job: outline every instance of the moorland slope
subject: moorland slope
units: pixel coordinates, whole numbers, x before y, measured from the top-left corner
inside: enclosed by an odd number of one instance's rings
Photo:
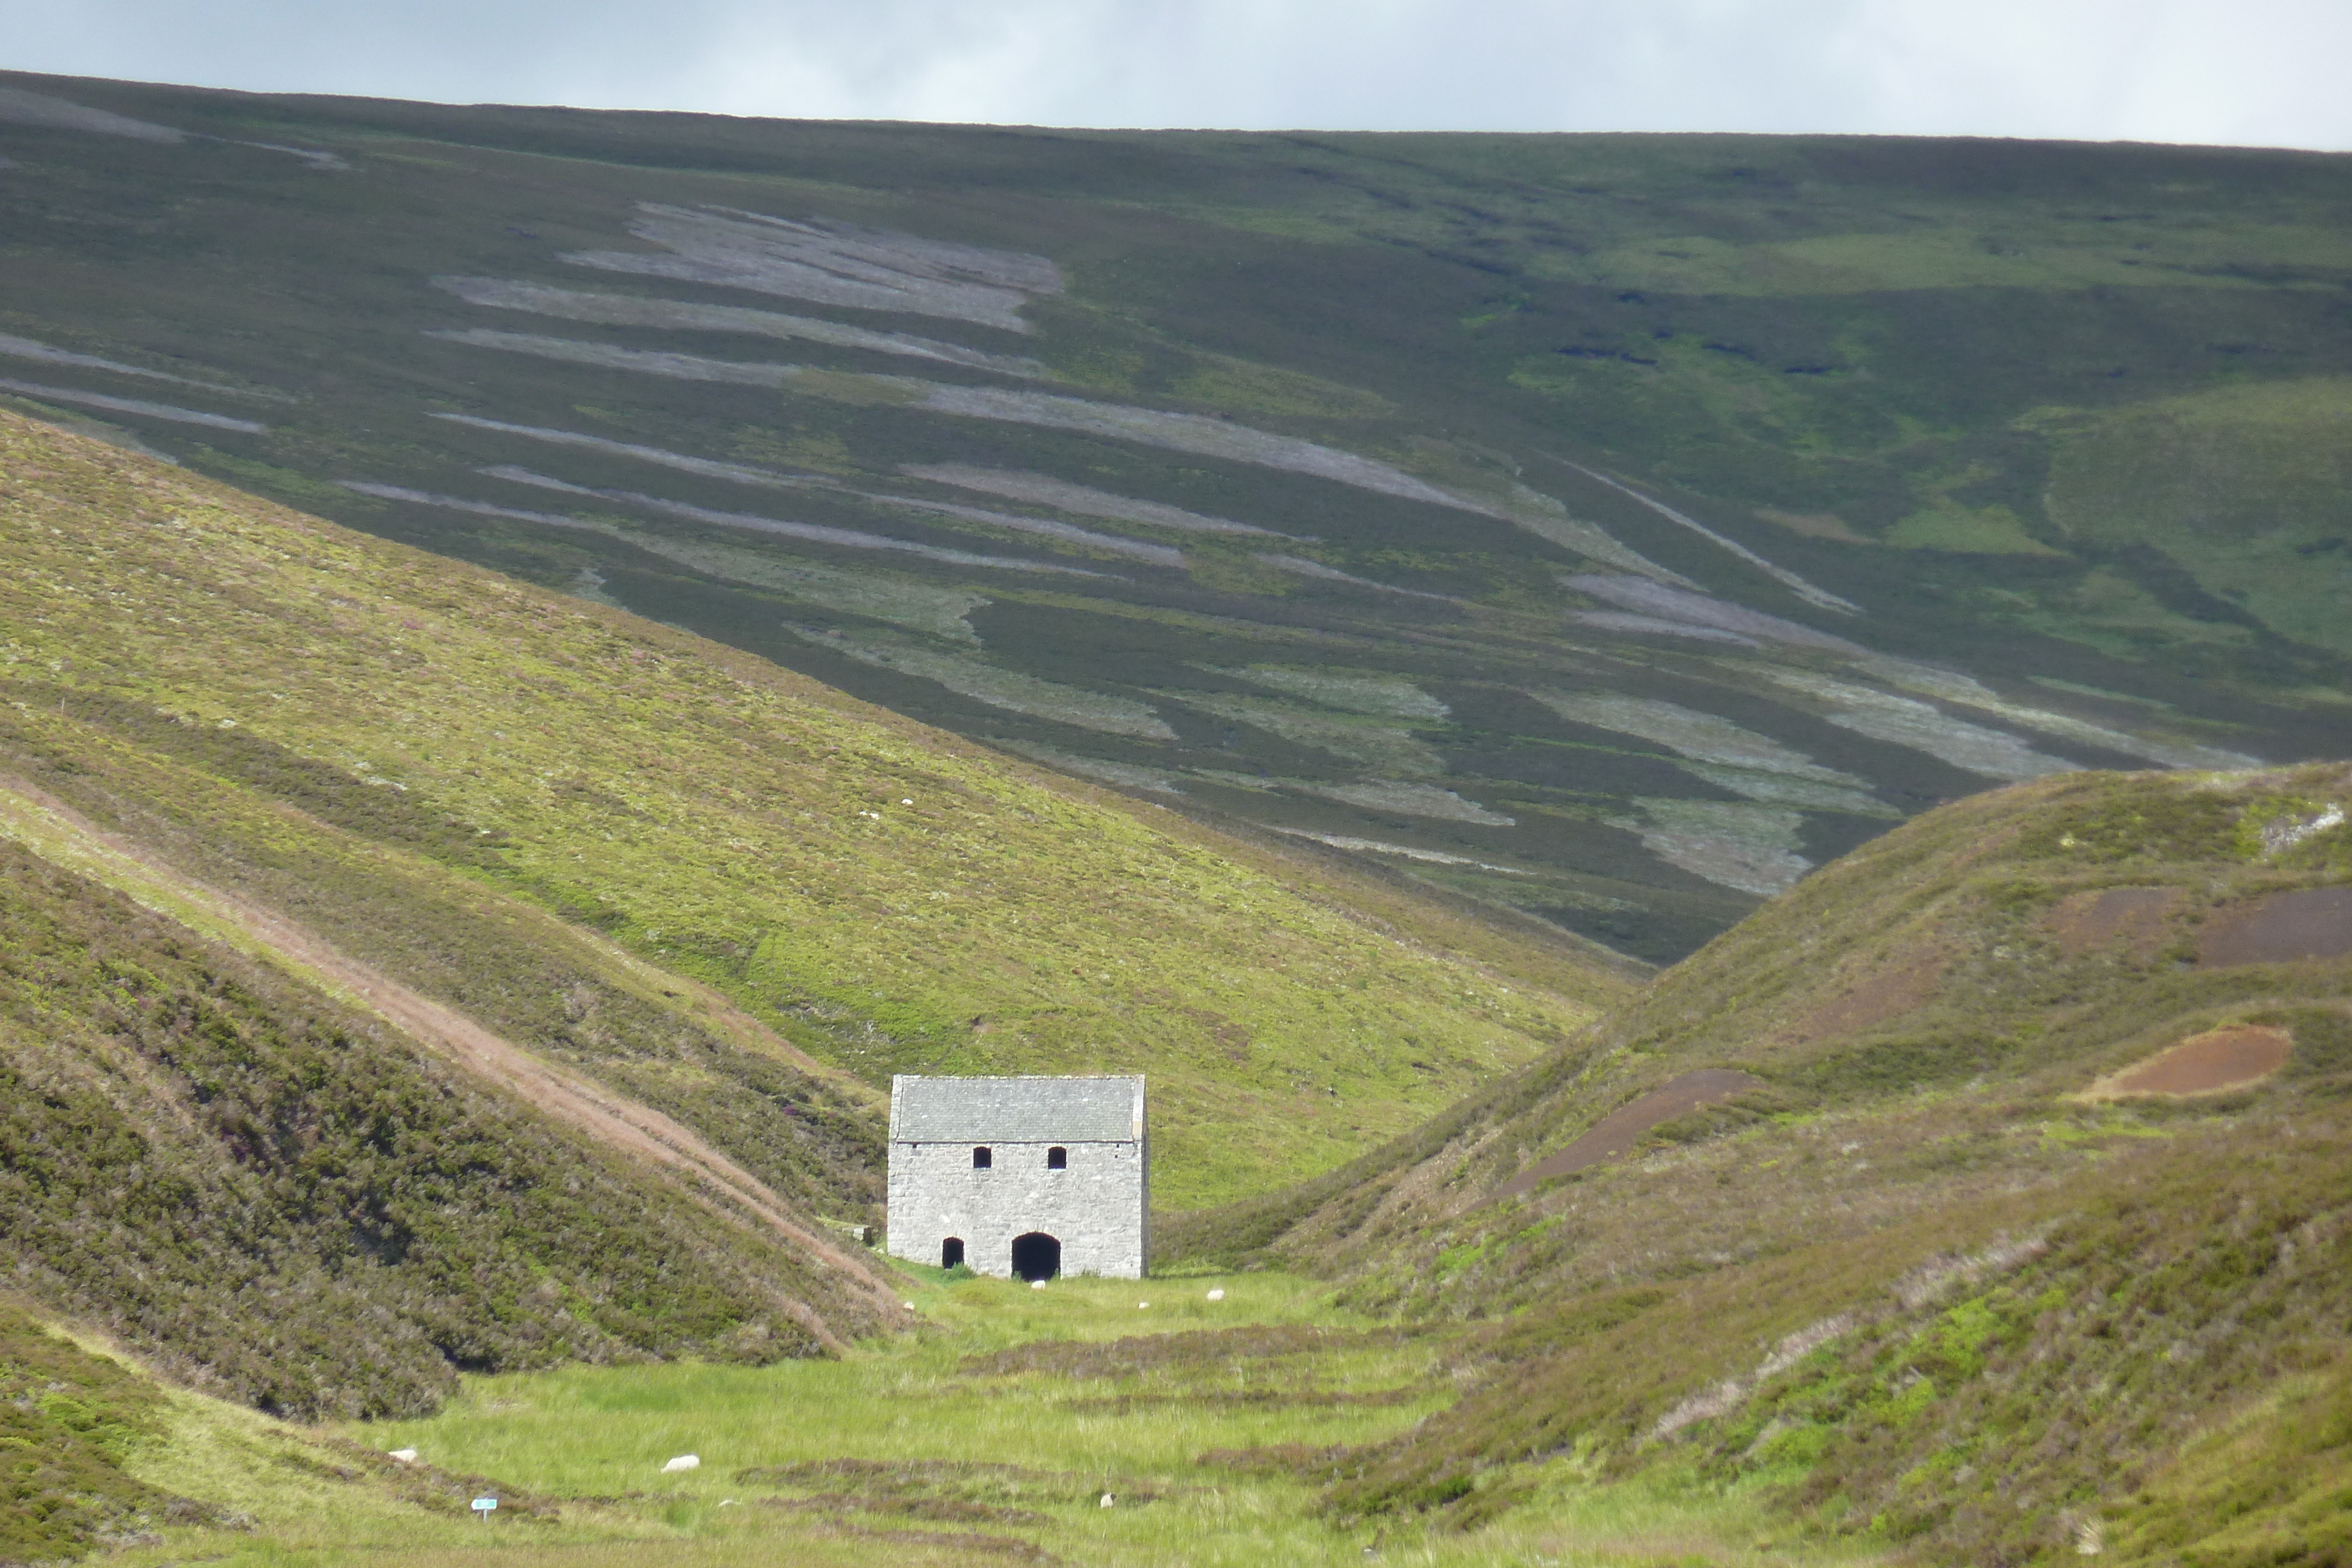
[[[682,1354],[758,1361],[828,1350],[892,1322],[895,1301],[862,1261],[784,1223],[782,1233],[560,1123],[373,1017],[10,843],[0,843],[0,1228],[9,1245],[7,1288],[49,1312],[102,1328],[181,1383],[264,1409],[310,1418],[421,1412],[455,1389],[458,1371]]]
[[[0,1322],[0,1373],[47,1387],[10,1419],[39,1453],[12,1465],[14,1550],[54,1556],[131,1530],[159,1532],[150,1555],[247,1551],[232,1527],[264,1521],[254,1546],[435,1541],[490,1469],[535,1532],[494,1550],[699,1563],[746,1552],[848,1563],[885,1540],[914,1563],[1054,1553],[1076,1561],[1261,1562],[1270,1542],[1307,1563],[1412,1546],[1435,1563],[1674,1552],[1744,1568],[1821,1554],[2010,1566],[2100,1554],[2123,1563],[2323,1568],[2344,1552],[2352,1345],[2342,1313],[2352,1155],[2352,778],[2337,764],[2228,775],[2071,775],[1952,804],[1833,864],[1540,1060],[1373,1154],[1299,1186],[1161,1228],[1177,1270],[1241,1269],[1216,1280],[1032,1291],[907,1269],[893,1281],[937,1327],[834,1364],[796,1360],[788,1312],[751,1336],[748,1292],[805,1260],[759,1252],[711,1211],[386,1031],[382,1018],[168,920],[295,887],[287,865],[373,866],[359,894],[420,925],[464,910],[499,922],[503,967],[338,926],[394,970],[528,1024],[525,997],[562,975],[574,1032],[524,1036],[544,1061],[673,1096],[761,1061],[852,1140],[870,1099],[681,969],[549,907],[509,861],[463,861],[547,831],[523,817],[500,844],[418,788],[397,791],[211,725],[140,740],[141,706],[56,668],[43,692],[45,748],[15,758],[137,832],[71,819],[12,785],[8,1062],[48,1076],[11,1101],[10,1147],[39,1261],[16,1281],[54,1313],[101,1320],[178,1375],[298,1409],[397,1411],[428,1406],[453,1362],[494,1373],[436,1418],[351,1428],[361,1448],[258,1427],[223,1446],[224,1411]],[[219,596],[266,627],[286,602],[256,538],[353,586],[403,554],[35,430],[52,476],[149,480],[142,528],[210,530],[170,614]],[[206,1359],[154,1325],[209,1328],[198,1270],[272,1314],[248,1357]],[[824,1177],[758,1114],[730,1125],[703,1112],[710,1138],[801,1196]],[[667,1454],[690,1445],[721,1458],[718,1472],[633,1499]],[[173,819],[126,759],[142,757],[194,802]],[[110,740],[64,751],[58,711],[100,715]],[[519,591],[436,565],[444,612],[465,591]],[[321,1354],[366,1374],[360,1398],[316,1374]],[[580,1358],[669,1360],[646,1369],[526,1370]],[[457,1469],[409,1470],[379,1452],[398,1444]],[[88,532],[76,549],[123,558],[122,535]],[[194,1195],[212,1230],[167,1217]],[[28,556],[58,582],[71,550]],[[138,1136],[147,1157],[91,1159]]]
[[[2028,1563],[2096,1549],[2136,1562],[2329,1563],[2343,1551],[2352,1343],[2342,1312],[2352,1172],[2352,772],[2335,763],[2246,775],[2074,775],[1977,798],[1927,815],[1827,869],[1673,970],[1577,1043],[1354,1168],[1162,1237],[1208,1267],[1281,1260],[1336,1276],[1345,1301],[1414,1322],[1488,1323],[1455,1357],[1473,1391],[1455,1407],[1382,1447],[1242,1457],[1323,1479],[1339,1514],[1436,1511],[1466,1525],[1507,1511],[1560,1455],[1602,1477],[1674,1471],[1710,1485],[1766,1484],[1811,1527],[1911,1547],[1939,1562]]]
[[[1807,871],[1941,800],[2074,767],[2236,766],[2347,752],[2346,617],[2351,162],[2312,153],[1902,139],[1138,134],[791,122],[248,95],[16,75],[0,83],[0,392],[336,520],[686,627],[907,715],[1184,811],[1304,839],[1664,961],[1684,955]]]
[[[1,752],[8,770],[182,874],[251,899],[527,1050],[578,1068],[695,1129],[746,1170],[817,1212],[871,1221],[878,1147],[870,1091],[823,1085],[819,1061],[877,1087],[895,1071],[1137,1071],[1152,1075],[1158,1187],[1179,1207],[1338,1165],[1563,1038],[1625,985],[1611,966],[1217,838],[1182,821],[973,748],[696,638],[313,520],[105,445],[0,415]]]
[[[1343,1160],[1574,1030],[1627,987],[1623,965],[1485,926],[1387,886],[1286,860],[982,752],[689,636],[308,518],[112,446],[0,413],[0,1233],[8,1241],[7,1289],[39,1312],[109,1334],[152,1372],[230,1400],[308,1419],[419,1413],[449,1395],[459,1373],[678,1357],[755,1364],[825,1352],[906,1322],[899,1284],[839,1233],[881,1221],[881,1084],[893,1069],[1142,1070],[1152,1077],[1160,1185],[1181,1202],[1249,1191]],[[75,1540],[158,1501],[100,1490]]]

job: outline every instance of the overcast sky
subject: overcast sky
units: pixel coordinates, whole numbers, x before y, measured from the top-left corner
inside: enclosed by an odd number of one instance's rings
[[[1833,131],[2118,139],[2352,149],[2352,0],[0,0],[0,63],[13,68],[251,89],[783,116],[1097,126],[1359,129]]]

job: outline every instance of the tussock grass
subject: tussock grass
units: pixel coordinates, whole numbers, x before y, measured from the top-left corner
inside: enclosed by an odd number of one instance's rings
[[[955,344],[901,333],[879,332],[835,322],[744,308],[567,289],[498,278],[446,277],[434,279],[435,285],[471,304],[607,325],[638,326],[743,334],[820,342],[845,348],[947,362],[1024,377],[1039,375],[1044,368],[1034,359],[992,354]]]
[[[905,474],[940,484],[1054,507],[1076,515],[1105,517],[1190,533],[1283,537],[1267,529],[1225,518],[1207,517],[1162,503],[1120,496],[1041,474],[991,469],[961,465],[904,465]]]
[[[793,632],[858,660],[939,684],[988,706],[1011,712],[1047,717],[1085,729],[1146,739],[1174,739],[1175,733],[1150,705],[1059,683],[1047,682],[974,658],[877,633],[858,636],[797,626]]]
[[[1876,740],[1917,750],[1961,769],[2003,781],[2035,778],[2069,770],[2069,763],[2033,749],[2013,735],[1952,717],[1928,703],[1831,678],[1795,672],[1773,672],[1774,681],[1822,702],[1829,723]]]
[[[1304,747],[1310,747],[1390,779],[1413,779],[1443,773],[1444,766],[1436,750],[1387,715],[1388,722],[1354,714],[1337,714],[1297,704],[1251,695],[1168,692],[1192,707],[1230,722],[1253,726]]]
[[[541,1490],[607,1497],[600,1511],[645,1521],[653,1561],[833,1562],[855,1547],[966,1563],[1021,1561],[1024,1551],[1105,1565],[1359,1563],[1372,1547],[1384,1561],[1421,1563],[1620,1563],[1671,1552],[1738,1565],[1790,1561],[1767,1543],[1752,1488],[1705,1495],[1639,1484],[1603,1490],[1567,1472],[1549,1475],[1518,1516],[1479,1533],[1431,1532],[1409,1521],[1339,1528],[1315,1511],[1313,1492],[1285,1472],[1255,1473],[1200,1457],[1241,1448],[1346,1447],[1404,1429],[1453,1396],[1428,1379],[1445,1336],[1373,1326],[1308,1281],[1269,1273],[1172,1282],[1056,1281],[1045,1290],[910,1270],[930,1333],[835,1364],[800,1366],[781,1376],[716,1368],[637,1368],[470,1381],[466,1395],[433,1421],[354,1428],[372,1447],[411,1443],[454,1464],[498,1463]],[[587,1554],[524,1539],[497,1558],[553,1563]],[[692,1450],[704,1465],[682,1477],[655,1473],[669,1454]]]
[[[1646,846],[1663,861],[1722,885],[1766,897],[1792,886],[1813,864],[1796,851],[1803,819],[1795,810],[1765,805],[1656,798],[1636,798],[1641,815],[1611,821],[1639,834]]]

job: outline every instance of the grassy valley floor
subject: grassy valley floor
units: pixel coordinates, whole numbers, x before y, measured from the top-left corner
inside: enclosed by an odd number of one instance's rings
[[[1454,1397],[1444,1366],[1451,1331],[1402,1331],[1335,1307],[1323,1286],[1280,1273],[1143,1281],[1060,1281],[1044,1289],[923,1270],[907,1283],[929,1328],[845,1359],[752,1370],[686,1363],[476,1378],[433,1419],[350,1425],[347,1461],[413,1446],[425,1468],[500,1478],[506,1504],[488,1524],[386,1504],[378,1494],[284,1461],[224,1460],[218,1425],[265,1425],[217,1407],[131,1464],[136,1478],[163,1490],[227,1499],[252,1517],[249,1530],[174,1526],[116,1560],[120,1568],[152,1568],[198,1558],[255,1568],[478,1563],[498,1568],[718,1568],[718,1564],[1066,1563],[1111,1565],[1412,1563],[1747,1564],[1876,1562],[1853,1546],[1797,1544],[1767,1514],[1756,1482],[1730,1491],[1680,1488],[1668,1479],[1600,1486],[1556,1460],[1535,1498],[1485,1531],[1423,1534],[1416,1526],[1335,1523],[1318,1511],[1319,1490],[1296,1479],[1219,1463],[1221,1449],[1366,1444],[1406,1430]],[[665,1462],[697,1454],[698,1469],[665,1474]]]

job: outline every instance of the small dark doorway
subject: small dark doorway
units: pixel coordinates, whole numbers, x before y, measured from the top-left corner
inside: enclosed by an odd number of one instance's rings
[[[974,1169],[989,1169],[992,1167],[992,1150],[987,1146],[975,1146],[972,1150],[971,1163]]]
[[[963,1264],[965,1260],[965,1244],[961,1239],[950,1237],[943,1240],[941,1250],[941,1268],[950,1269]]]
[[[1054,1146],[1047,1150],[1046,1164],[1047,1169],[1059,1170],[1067,1169],[1067,1150],[1060,1146]]]
[[[1047,1234],[1034,1232],[1014,1238],[1012,1249],[1012,1264],[1014,1276],[1031,1281],[1053,1279],[1059,1273],[1061,1245],[1056,1238]]]

